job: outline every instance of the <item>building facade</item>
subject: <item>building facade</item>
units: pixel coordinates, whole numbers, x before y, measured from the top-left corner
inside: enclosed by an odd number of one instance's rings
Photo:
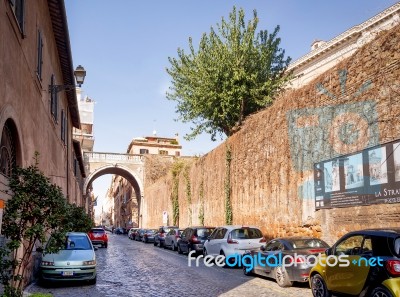
[[[74,145],[80,145],[82,153],[89,152],[93,152],[94,142],[95,138],[94,137],[93,127],[94,123],[94,107],[95,101],[87,96],[83,97],[81,88],[77,88],[76,93],[81,124],[79,128],[73,127],[73,139]],[[90,216],[94,218],[93,206],[94,202],[94,194],[91,187],[88,192],[85,196],[82,206],[84,206]]]
[[[165,155],[180,156],[182,147],[179,143],[178,133],[174,138],[158,137],[154,132],[153,136],[139,137],[133,139],[127,149],[127,153],[132,154],[151,154],[156,155],[154,154]]]
[[[85,203],[82,196],[82,181],[85,176],[80,143],[73,141],[72,128],[80,128],[80,119],[75,91],[67,91],[55,86],[75,85],[73,66],[64,2],[57,0],[41,0],[35,1],[13,0],[15,1],[0,1],[0,72],[0,125],[1,133],[0,148],[0,235],[1,233],[1,218],[3,209],[6,202],[10,197],[7,192],[8,184],[8,177],[15,166],[28,167],[34,163],[35,152],[39,153],[38,168],[55,184],[59,185],[70,203],[81,205]]]
[[[397,3],[364,22],[349,29],[329,41],[315,40],[312,43],[310,52],[290,64],[288,70],[293,72],[294,79],[292,81],[291,87],[296,89],[306,85],[320,75],[340,62],[354,54],[360,48],[367,43],[374,39],[379,32],[390,29],[400,23],[400,3]]]

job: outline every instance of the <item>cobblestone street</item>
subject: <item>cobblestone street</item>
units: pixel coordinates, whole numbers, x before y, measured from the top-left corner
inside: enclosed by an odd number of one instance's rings
[[[253,296],[282,297],[294,296],[311,297],[311,291],[306,284],[298,284],[291,288],[280,288],[275,281],[259,277],[245,276],[241,269],[228,269],[217,267],[188,267],[188,259],[186,255],[181,255],[172,251],[139,242],[129,240],[127,236],[110,234],[108,249],[100,248],[96,251],[98,267],[97,285],[90,285],[78,283],[53,285],[49,287],[42,287],[36,284],[29,285],[25,293],[42,292],[52,293],[55,297],[76,296],[97,296],[129,297],[138,296]]]

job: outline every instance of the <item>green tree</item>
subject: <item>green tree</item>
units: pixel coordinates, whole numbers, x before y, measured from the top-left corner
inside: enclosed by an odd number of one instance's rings
[[[229,136],[236,132],[240,127],[245,117],[270,105],[274,98],[290,78],[290,74],[285,71],[290,61],[289,57],[285,58],[285,51],[279,47],[281,40],[277,37],[279,30],[278,25],[271,34],[265,29],[256,34],[258,19],[256,10],[253,11],[253,19],[245,23],[245,14],[243,9],[237,10],[234,6],[232,11],[229,15],[229,22],[222,18],[221,24],[217,24],[217,32],[212,27],[209,34],[204,33],[200,41],[198,51],[194,48],[192,38],[189,38],[189,53],[178,47],[178,58],[168,57],[171,67],[166,69],[172,80],[172,84],[166,98],[177,102],[176,112],[180,115],[178,119],[184,122],[192,122],[195,126],[191,128],[191,132],[184,137],[189,140],[204,132],[211,134],[211,139],[215,140],[217,134]]]
[[[7,244],[0,249],[0,278],[4,287],[5,295],[9,297],[21,296],[28,265],[32,261],[31,257],[34,246],[39,242],[44,243],[50,235],[57,239],[52,241],[52,245],[46,246],[46,252],[56,252],[60,249],[65,238],[65,233],[69,231],[87,231],[92,222],[82,208],[68,204],[59,186],[52,184],[48,178],[39,170],[37,164],[26,168],[15,168],[9,180],[11,199],[7,201],[3,219],[2,231],[7,239]]]

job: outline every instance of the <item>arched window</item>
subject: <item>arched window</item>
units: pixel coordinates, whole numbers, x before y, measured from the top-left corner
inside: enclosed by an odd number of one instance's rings
[[[11,120],[7,120],[5,124],[1,135],[0,150],[0,173],[1,173],[7,176],[11,176],[12,169],[16,166],[16,149],[15,136],[14,132],[15,130],[13,124]]]

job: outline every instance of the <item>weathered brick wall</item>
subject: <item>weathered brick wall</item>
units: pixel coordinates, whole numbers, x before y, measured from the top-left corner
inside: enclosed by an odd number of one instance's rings
[[[180,227],[201,223],[201,207],[204,203],[204,223],[208,225],[222,225],[225,221],[225,200],[226,152],[228,145],[232,153],[230,171],[231,200],[234,224],[254,224],[261,227],[266,236],[270,237],[290,235],[313,235],[321,237],[331,243],[341,235],[351,230],[369,227],[400,226],[400,204],[365,206],[319,210],[315,211],[311,164],[338,155],[360,150],[376,141],[381,143],[400,138],[400,97],[400,27],[398,26],[389,31],[380,33],[375,40],[363,47],[348,59],[342,61],[334,68],[315,79],[312,83],[296,91],[287,91],[270,107],[248,118],[240,131],[214,150],[202,157],[193,161],[189,171],[191,195],[191,204],[188,203],[186,186],[188,182],[181,172],[179,183],[179,195]],[[323,140],[320,144],[317,136],[295,138],[290,128],[299,125],[304,127],[314,124],[298,118],[296,123],[291,122],[294,115],[314,109],[325,114],[320,118],[329,120],[331,115],[349,105],[354,104],[353,112],[371,112],[363,109],[375,109],[377,117],[367,125],[377,127],[375,135],[365,135],[367,140],[360,145],[346,146],[330,138],[328,131],[318,134]],[[156,226],[162,224],[162,212],[167,211],[171,219],[173,211],[171,201],[172,175],[169,173],[152,184],[147,182],[144,195],[146,202],[142,210],[144,226]],[[327,122],[324,127],[329,130],[334,124]],[[339,75],[340,70],[346,70],[348,75]],[[316,87],[319,83],[326,91]],[[204,192],[203,199],[201,193],[202,183]],[[356,126],[363,124],[356,121]]]

